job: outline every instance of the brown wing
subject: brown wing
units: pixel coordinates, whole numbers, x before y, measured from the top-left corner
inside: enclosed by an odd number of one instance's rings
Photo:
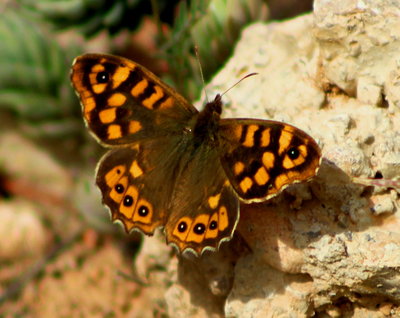
[[[220,122],[219,134],[221,149],[221,162],[228,177],[233,187],[241,199],[246,202],[259,202],[267,200],[276,195],[287,186],[294,183],[308,180],[315,175],[319,167],[321,154],[320,149],[314,140],[303,131],[293,126],[279,122],[264,120],[238,119],[225,119]]]
[[[232,188],[219,161],[219,155],[216,149],[207,145],[202,145],[193,153],[187,152],[183,153],[182,171],[175,187],[171,203],[169,216],[165,228],[167,242],[174,245],[181,252],[191,252],[198,256],[205,251],[218,249],[220,243],[231,239],[239,219],[239,201],[235,192]]]
[[[198,111],[173,89],[164,83],[152,73],[138,64],[127,59],[115,56],[99,54],[87,54],[76,58],[73,64],[71,76],[72,83],[81,101],[83,114],[86,123],[90,130],[101,143],[111,146],[132,143],[138,140],[152,138],[182,131],[189,120]]]
[[[239,201],[227,178],[219,161],[218,152],[205,146],[194,148],[190,142],[184,142],[180,137],[170,137],[157,139],[138,144],[133,147],[119,148],[109,151],[99,163],[96,182],[103,195],[103,203],[109,207],[113,221],[117,220],[123,224],[127,232],[137,229],[151,236],[157,227],[165,227],[167,242],[174,245],[180,253],[191,252],[198,255],[207,250],[218,249],[220,242],[231,239],[239,217]]]
[[[113,221],[119,221],[128,233],[134,229],[139,230],[148,235],[152,235],[155,229],[164,225],[166,218],[166,207],[167,203],[165,199],[172,191],[167,189],[162,189],[162,184],[157,184],[150,178],[152,169],[143,161],[138,147],[133,148],[132,147],[114,149],[107,153],[100,161],[97,171],[96,183],[102,192],[103,202],[110,210]],[[162,193],[163,195],[157,198],[157,193]],[[165,171],[157,171],[161,174]],[[158,173],[159,178],[163,177]]]

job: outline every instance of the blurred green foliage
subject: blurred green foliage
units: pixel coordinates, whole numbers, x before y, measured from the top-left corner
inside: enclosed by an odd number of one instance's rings
[[[146,0],[84,0],[86,1],[78,0],[19,0],[21,4],[35,15],[42,19],[50,22],[58,29],[63,29],[71,27],[76,28],[78,32],[88,37],[95,36],[99,31],[106,30],[111,34],[118,34],[122,29],[135,30],[142,20],[143,16],[152,14],[152,1]],[[173,13],[172,11],[179,0],[158,0],[155,1],[161,20],[169,21]]]
[[[68,69],[72,59],[78,50],[73,48],[66,49],[61,47],[51,34],[47,32],[37,24],[31,21],[18,10],[5,10],[0,21],[0,110],[9,112],[17,116],[20,121],[28,123],[39,130],[46,126],[46,131],[50,134],[66,133],[64,129],[58,129],[61,127],[75,129],[76,126],[70,118],[77,117],[80,111],[76,106],[76,99],[70,88]]]

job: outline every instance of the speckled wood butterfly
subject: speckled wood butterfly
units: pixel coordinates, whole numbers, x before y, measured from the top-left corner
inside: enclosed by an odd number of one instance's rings
[[[320,149],[314,140],[304,132],[290,125],[275,121],[247,119],[221,119],[222,103],[220,95],[205,105],[204,109],[200,112],[179,94],[144,67],[125,58],[99,54],[86,54],[75,59],[72,69],[71,79],[82,105],[85,122],[96,139],[103,145],[112,149],[101,159],[97,169],[96,182],[102,193],[103,203],[109,207],[113,221],[119,220],[128,232],[135,229],[151,236],[157,227],[164,227],[167,242],[173,245],[181,252],[191,252],[198,255],[207,250],[216,250],[222,242],[231,239],[239,218],[239,202],[251,203],[268,200],[290,184],[307,180],[315,175],[320,163]]]

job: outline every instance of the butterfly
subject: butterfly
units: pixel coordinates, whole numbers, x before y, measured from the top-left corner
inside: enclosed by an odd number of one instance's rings
[[[151,236],[157,228],[164,228],[167,243],[173,245],[179,252],[200,255],[205,251],[218,249],[221,243],[231,239],[238,223],[240,203],[263,202],[275,196],[289,185],[311,179],[319,168],[321,154],[319,146],[312,138],[300,129],[282,122],[254,119],[221,119],[222,103],[220,94],[199,111],[177,92],[144,67],[130,60],[116,56],[100,54],[85,54],[74,59],[71,74],[71,81],[81,102],[84,120],[91,133],[104,146],[110,148],[97,165],[96,183],[101,191],[103,203],[110,209],[112,221],[120,221],[127,232],[138,230]]]

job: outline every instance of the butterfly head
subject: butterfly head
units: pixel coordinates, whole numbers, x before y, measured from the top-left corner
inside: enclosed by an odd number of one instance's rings
[[[222,102],[221,97],[218,93],[213,101],[207,103],[202,111],[198,115],[194,128],[194,137],[202,142],[206,139],[214,140],[215,135],[219,125],[220,117],[222,110]]]

